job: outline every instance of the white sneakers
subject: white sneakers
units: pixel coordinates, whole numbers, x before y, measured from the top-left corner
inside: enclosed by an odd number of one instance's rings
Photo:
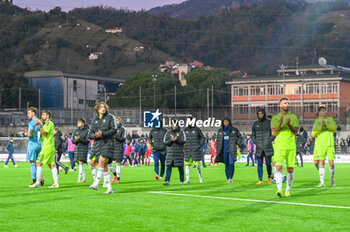
[[[19,166],[17,164],[13,166],[16,168]],[[4,168],[8,168],[8,165],[4,165]]]

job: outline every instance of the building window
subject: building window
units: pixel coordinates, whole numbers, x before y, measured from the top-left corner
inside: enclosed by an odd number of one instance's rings
[[[319,92],[319,83],[306,83],[305,86],[305,94],[319,94],[320,90]]]
[[[87,105],[92,106],[96,105],[95,104],[95,100],[86,100]]]
[[[305,103],[304,104],[304,113],[316,113],[318,109],[319,103],[317,102],[307,102]]]
[[[235,96],[239,96],[239,87],[233,87],[233,95]]]
[[[326,106],[327,113],[328,112],[337,112],[338,110],[338,106],[337,102],[322,102],[321,104]]]
[[[248,113],[248,105],[246,104],[242,104],[238,105],[234,105],[234,114],[236,115],[240,115],[242,114],[247,115]]]
[[[295,113],[296,114],[301,114],[302,112],[301,103],[299,102],[294,102],[292,103],[291,104],[291,112]]]
[[[248,86],[242,86],[238,87],[233,87],[233,92],[234,96],[248,96]]]
[[[283,95],[283,85],[268,85],[268,95]]]
[[[268,114],[272,114],[272,115],[276,114],[280,112],[279,103],[269,103],[267,106],[267,110]]]
[[[330,93],[338,93],[338,83],[322,83],[321,86],[321,91],[323,94]]]
[[[77,89],[77,81],[75,80],[73,80],[73,91],[76,91]]]
[[[286,84],[286,95],[290,95],[301,94],[301,84]]]
[[[84,104],[84,99],[79,99],[79,104]]]
[[[265,94],[265,86],[263,85],[261,86],[251,86],[251,95],[254,96],[264,96]]]

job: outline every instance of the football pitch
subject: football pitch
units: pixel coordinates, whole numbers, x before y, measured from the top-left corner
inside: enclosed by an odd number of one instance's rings
[[[60,189],[48,189],[49,185],[53,184],[51,173],[48,167],[44,167],[43,175],[46,181],[45,185],[38,189],[30,189],[30,168],[28,163],[19,163],[19,168],[14,168],[11,163],[8,168],[3,168],[3,161],[0,165],[0,231],[350,231],[350,164],[336,164],[336,187],[330,187],[330,176],[327,164],[326,175],[326,187],[321,189],[316,187],[319,183],[319,174],[312,164],[306,164],[304,168],[296,168],[294,183],[290,198],[279,198],[275,195],[277,186],[267,184],[266,170],[264,166],[264,185],[257,187],[257,172],[256,167],[245,167],[243,163],[237,163],[232,185],[226,185],[223,163],[219,166],[203,168],[204,183],[200,183],[195,169],[191,168],[191,184],[180,185],[178,171],[174,167],[170,186],[162,186],[163,181],[154,179],[153,165],[142,167],[122,167],[121,184],[113,184],[116,193],[109,195],[102,194],[106,189],[101,186],[97,192],[88,188],[92,181],[90,168],[86,168],[89,183],[77,184],[78,171],[70,172],[66,175],[60,172]]]

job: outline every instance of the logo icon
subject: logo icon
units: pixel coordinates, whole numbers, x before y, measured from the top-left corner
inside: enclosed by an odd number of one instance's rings
[[[144,111],[144,120],[143,127],[146,128],[160,128],[161,126],[161,111],[160,113],[158,108],[157,111]]]

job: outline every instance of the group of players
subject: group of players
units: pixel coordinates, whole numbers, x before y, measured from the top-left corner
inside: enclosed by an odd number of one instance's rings
[[[75,150],[79,163],[79,172],[78,183],[87,182],[84,166],[88,161],[88,145],[92,144],[91,154],[90,156],[92,173],[94,182],[88,187],[97,191],[103,176],[103,186],[107,188],[106,194],[113,193],[112,184],[115,180],[119,184],[124,153],[124,146],[126,139],[126,130],[121,123],[121,119],[111,114],[106,103],[100,102],[96,107],[96,116],[92,121],[90,129],[83,118],[78,120],[78,128],[72,133],[72,141],[76,146]],[[268,175],[268,183],[272,185],[272,177],[274,176],[277,188],[277,196],[282,197],[282,186],[284,175],[282,165],[286,164],[288,173],[286,190],[284,196],[289,197],[294,178],[294,169],[296,161],[296,147],[295,136],[298,132],[299,122],[297,115],[289,112],[289,99],[284,97],[279,100],[280,112],[269,119],[264,109],[257,110],[257,120],[253,123],[251,137],[256,147],[256,156],[258,163],[258,170],[259,184],[263,184],[263,164],[266,164]],[[162,179],[166,173],[164,185],[169,185],[173,166],[177,167],[180,175],[180,184],[190,183],[190,168],[193,164],[198,173],[199,181],[203,183],[202,171],[200,163],[202,156],[201,146],[205,144],[205,136],[201,129],[195,125],[195,120],[182,131],[177,120],[171,122],[170,131],[162,127],[152,129],[149,135],[149,141],[152,147],[155,176],[157,180]],[[61,166],[55,147],[54,134],[55,130],[50,111],[43,111],[40,120],[36,116],[37,112],[35,108],[28,108],[28,116],[30,120],[28,127],[28,159],[30,163],[33,182],[29,187],[36,188],[43,186],[42,169],[43,164],[48,165],[52,172],[54,183],[50,188],[59,188],[57,164]],[[320,180],[319,187],[325,187],[325,160],[328,158],[331,175],[331,185],[335,187],[335,169],[334,164],[335,154],[333,134],[336,130],[337,126],[333,118],[327,116],[326,107],[321,105],[319,109],[319,116],[314,123],[312,135],[315,139],[314,163],[319,172]],[[232,184],[236,160],[243,140],[240,131],[233,126],[229,118],[223,118],[222,125],[217,132],[216,145],[216,156],[214,162],[220,162],[225,164],[225,172],[228,184]],[[115,176],[112,181],[109,170],[113,172]],[[126,150],[131,146],[128,141]],[[159,161],[162,165],[159,172]],[[113,165],[114,160],[116,164],[116,170]],[[275,171],[273,176],[272,165]]]

